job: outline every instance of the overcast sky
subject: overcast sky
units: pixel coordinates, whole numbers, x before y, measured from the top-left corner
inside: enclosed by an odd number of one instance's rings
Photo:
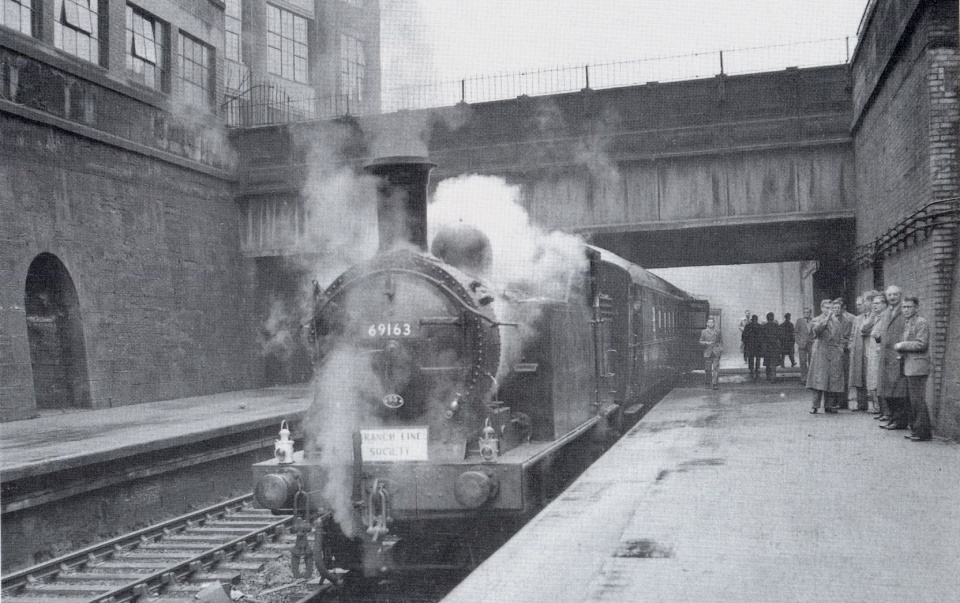
[[[763,47],[816,40],[850,37],[851,52],[866,0],[381,0],[384,92],[400,85],[549,67],[592,64],[755,47]],[[776,62],[778,53],[783,56],[781,68],[800,62],[790,50],[767,50],[765,60]],[[844,53],[842,41],[833,51],[842,61]],[[736,61],[736,54],[724,54],[727,65]]]

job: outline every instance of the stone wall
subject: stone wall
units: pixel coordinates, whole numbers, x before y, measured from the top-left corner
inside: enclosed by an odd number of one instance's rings
[[[82,321],[92,408],[99,408],[247,388],[258,384],[259,364],[252,307],[253,267],[240,256],[237,214],[228,180],[7,113],[0,115],[0,228],[0,419],[25,418],[36,412],[23,293],[29,265],[42,252],[52,253],[64,264],[76,288]]]

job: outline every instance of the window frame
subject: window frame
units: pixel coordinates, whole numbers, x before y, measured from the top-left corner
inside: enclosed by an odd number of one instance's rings
[[[338,89],[340,96],[358,102],[364,102],[364,86],[367,74],[366,49],[366,43],[364,39],[358,32],[346,29],[340,32],[340,64],[339,73],[340,79]],[[358,54],[351,56],[352,51],[359,51]]]
[[[215,106],[215,85],[216,63],[215,48],[201,39],[179,29],[177,41],[177,59],[178,63],[177,78],[177,93],[179,97],[189,104],[195,106],[200,106],[211,109]],[[194,74],[198,68],[203,76],[204,71],[206,76],[201,78],[202,84],[198,84],[196,78],[188,76],[187,63],[190,63],[189,73]],[[201,105],[196,105],[194,96],[197,89],[202,90],[205,96],[204,101]],[[196,47],[207,53],[201,52],[201,57],[206,57],[208,64],[199,63],[194,60],[196,54]],[[189,61],[185,53],[186,42],[191,44],[191,55]]]
[[[169,24],[135,4],[127,3],[125,7],[125,48],[125,68],[129,79],[138,84],[165,93],[169,93],[170,81]],[[144,47],[141,52],[138,45],[138,34],[140,42]],[[148,23],[150,25],[149,36],[145,27]]]
[[[266,33],[267,37],[267,70],[271,75],[302,84],[310,84],[310,19],[282,7],[267,3]]]
[[[0,22],[0,26],[20,34],[35,37],[35,15],[34,0],[0,0],[0,18],[4,22]],[[6,23],[7,10],[14,5],[20,7],[17,9],[18,17],[16,26]],[[27,31],[23,31],[24,24],[26,24]],[[26,15],[26,21],[24,21],[24,15]]]
[[[102,65],[105,55],[103,43],[102,11],[109,0],[54,0],[54,47],[59,51],[96,65]]]

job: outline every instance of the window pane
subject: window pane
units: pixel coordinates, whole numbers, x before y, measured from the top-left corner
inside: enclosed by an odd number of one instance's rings
[[[267,42],[269,50],[268,71],[273,74],[299,82],[309,82],[308,65],[308,20],[293,13],[268,4]]]

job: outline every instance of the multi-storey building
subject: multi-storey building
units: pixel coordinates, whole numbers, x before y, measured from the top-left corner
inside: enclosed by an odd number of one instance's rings
[[[234,198],[235,167],[226,127],[273,120],[376,112],[379,108],[379,0],[0,0],[0,420],[28,417],[43,409],[96,408],[224,391],[263,384],[264,365],[257,337],[256,271],[239,252],[237,213]]]

